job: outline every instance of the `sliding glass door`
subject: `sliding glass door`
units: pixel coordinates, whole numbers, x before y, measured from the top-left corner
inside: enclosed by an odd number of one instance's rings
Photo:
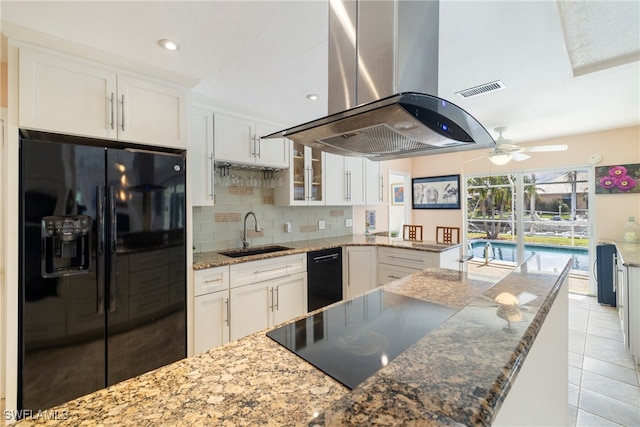
[[[594,246],[590,240],[592,225],[592,217],[589,207],[589,176],[591,172],[586,170],[555,170],[466,177],[467,207],[467,230],[466,234],[468,245],[474,256],[473,262],[483,265],[515,266],[534,254],[571,256],[573,260],[572,276],[584,278],[576,292],[590,293],[593,287],[588,284],[588,271],[591,264],[590,249]]]

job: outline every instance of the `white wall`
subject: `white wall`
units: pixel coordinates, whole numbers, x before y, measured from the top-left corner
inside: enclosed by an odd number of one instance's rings
[[[510,162],[503,166],[492,165],[488,160],[477,160],[464,163],[462,172],[467,174],[496,173],[525,170],[534,170],[555,168],[594,167],[588,163],[588,155],[593,154],[600,154],[603,160],[595,166],[640,163],[640,126],[619,129],[550,139],[524,144],[522,146],[566,144],[570,147],[566,152],[532,153],[531,158],[520,162]],[[597,194],[594,201],[596,230],[594,236],[595,240],[620,239],[623,226],[629,215],[640,219],[640,193],[632,194]],[[469,160],[477,157],[477,151],[464,152],[463,160]]]
[[[410,171],[413,178],[418,177],[458,174],[464,175],[489,174],[557,168],[594,167],[588,163],[588,156],[593,153],[602,155],[602,160],[597,166],[640,163],[640,127],[634,126],[618,129],[556,138],[521,144],[522,147],[538,145],[567,144],[570,148],[565,152],[533,153],[530,159],[519,162],[510,162],[503,166],[495,166],[486,158],[477,158],[485,155],[486,151],[477,150],[405,159],[396,167],[384,166],[389,169]],[[624,224],[630,215],[640,219],[640,193],[632,194],[608,194],[596,195],[594,203],[596,213],[595,217],[596,228],[594,237],[596,241],[602,240],[619,239]],[[439,225],[462,226],[465,216],[463,210],[412,210],[411,223],[424,225],[424,240],[435,240],[435,227]],[[354,207],[354,233],[364,233],[364,210],[368,207]],[[377,207],[377,229],[386,230],[388,226],[386,215],[381,216],[378,212],[385,210]],[[410,189],[407,189],[407,197],[410,197]]]
[[[375,210],[376,214],[376,228],[373,232],[384,231],[389,231],[389,213],[388,204],[383,205],[353,206],[353,212],[354,225],[353,234],[363,234],[365,231],[365,214],[366,210]],[[411,173],[411,159],[400,159],[398,160],[390,160],[381,162],[380,167],[380,172],[384,178],[384,183],[386,194],[386,200],[389,201],[390,191],[390,186],[388,181],[389,171],[402,171]],[[406,192],[404,197],[408,197]],[[409,210],[411,205],[409,204]]]
[[[389,224],[388,231],[397,231],[399,236],[401,236],[403,231],[402,226],[407,223],[406,219],[407,213],[411,215],[411,192],[410,190],[411,180],[410,176],[398,175],[394,174],[394,171],[389,171],[389,209]],[[404,185],[405,204],[395,205],[392,203],[393,199],[393,185]]]
[[[413,159],[412,166],[412,178],[460,174],[464,174],[463,153],[449,153],[437,155],[421,157]],[[463,210],[435,209],[437,210],[412,210],[412,224],[423,225],[423,239],[429,241],[436,241],[436,226],[444,226],[461,227],[465,216]],[[477,158],[479,151],[473,151]],[[462,178],[461,181],[461,186],[460,190],[462,190]],[[411,197],[410,191],[408,196]]]

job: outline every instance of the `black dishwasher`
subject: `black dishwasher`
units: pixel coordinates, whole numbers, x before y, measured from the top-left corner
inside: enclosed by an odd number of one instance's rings
[[[307,253],[308,289],[308,310],[309,312],[333,303],[342,300],[342,247],[334,248],[315,251]]]

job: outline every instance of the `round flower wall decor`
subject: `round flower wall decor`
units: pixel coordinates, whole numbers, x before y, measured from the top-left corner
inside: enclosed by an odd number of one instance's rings
[[[627,165],[604,166],[596,168],[596,194],[610,194],[633,193],[640,193],[640,164],[631,164]]]

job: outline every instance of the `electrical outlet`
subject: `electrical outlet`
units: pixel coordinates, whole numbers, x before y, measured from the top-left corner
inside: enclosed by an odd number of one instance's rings
[[[287,233],[291,233],[292,229],[292,225],[291,222],[285,222],[284,227],[284,231]]]
[[[353,220],[351,219],[346,219],[345,224],[346,227],[352,227],[353,225]]]
[[[320,220],[318,223],[318,226],[319,230],[324,230],[325,228],[325,222],[324,220]]]

